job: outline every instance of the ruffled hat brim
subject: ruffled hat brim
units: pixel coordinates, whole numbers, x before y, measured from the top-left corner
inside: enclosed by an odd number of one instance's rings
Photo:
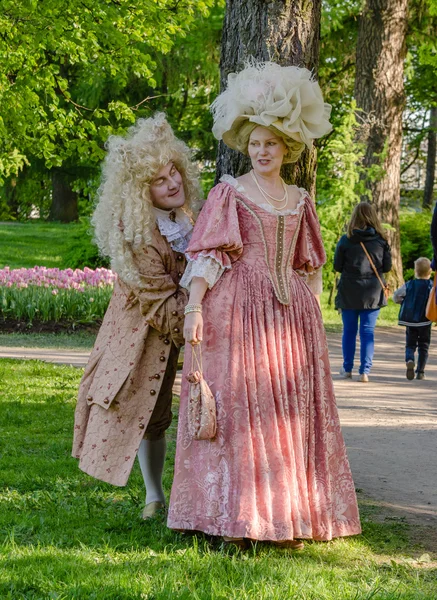
[[[271,62],[264,63],[251,63],[240,73],[228,75],[228,88],[218,96],[211,107],[214,118],[213,134],[231,148],[241,150],[238,146],[238,134],[242,124],[247,121],[269,128],[273,127],[290,139],[311,148],[314,139],[320,138],[333,130],[329,120],[332,107],[323,101],[323,97],[319,86],[308,69],[296,67],[283,67]]]
[[[255,125],[276,129],[290,139],[305,145],[298,131],[291,133],[283,127],[283,122],[281,119],[277,119],[268,124],[255,116],[243,115],[244,116],[237,117],[229,130],[224,132],[221,139],[229,147],[235,150],[242,152],[248,156],[248,153],[246,149],[241,148],[241,143],[239,137],[241,126],[247,121],[251,122]],[[309,141],[309,148],[312,144],[311,138]]]

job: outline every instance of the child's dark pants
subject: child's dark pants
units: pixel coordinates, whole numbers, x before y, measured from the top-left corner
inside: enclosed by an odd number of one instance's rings
[[[416,373],[423,373],[427,362],[431,336],[431,324],[429,325],[417,327],[411,326],[406,326],[406,347],[405,358],[406,362],[412,360],[413,362],[416,349],[418,349],[418,359]]]

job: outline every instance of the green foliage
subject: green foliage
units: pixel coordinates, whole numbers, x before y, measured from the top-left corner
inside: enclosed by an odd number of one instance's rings
[[[37,2],[5,0],[0,18],[0,115],[0,181],[14,177],[28,165],[32,171],[39,162],[47,169],[63,166],[75,180],[74,188],[83,200],[79,204],[80,214],[88,215],[99,176],[98,166],[104,156],[104,143],[111,134],[120,134],[139,117],[145,117],[157,110],[165,110],[177,132],[194,147],[199,157],[210,160],[215,154],[215,142],[211,133],[211,119],[207,108],[219,85],[218,67],[220,34],[225,0],[146,0],[142,2],[98,0],[94,2],[45,0]],[[25,188],[25,179],[18,179],[18,186],[23,188],[21,199],[25,196],[35,204],[36,195]]]
[[[325,99],[333,107],[331,119],[335,131],[343,119],[345,114],[349,109],[353,97],[355,73],[355,58],[358,29],[358,18],[361,8],[361,0],[343,0],[339,3],[335,0],[323,0],[322,6],[320,60],[318,75]],[[330,137],[318,141],[318,147],[323,149]]]
[[[332,285],[334,280],[333,260],[336,244],[343,233],[350,216],[353,206],[360,201],[360,196],[365,193],[364,183],[360,176],[366,171],[360,165],[365,150],[363,144],[356,140],[357,127],[356,106],[353,100],[344,114],[341,122],[329,137],[319,157],[318,166],[317,189],[317,208],[321,224],[322,234],[327,255],[327,263],[324,271],[325,281]]]
[[[437,0],[426,0],[424,5],[428,7],[428,12],[424,11],[421,16],[426,25],[426,29],[424,28],[423,33],[422,42],[419,48],[419,60],[421,64],[430,66],[434,70],[434,74],[437,70],[437,44],[435,36],[437,32]],[[432,37],[428,35],[431,33]]]
[[[407,46],[408,50],[405,65],[405,88],[407,99],[407,109],[404,114],[403,124],[404,142],[404,149],[402,157],[401,173],[403,187],[413,187],[417,182],[408,180],[408,167],[419,161],[423,164],[426,160],[426,139],[429,131],[428,120],[428,112],[431,107],[437,105],[437,47],[436,43],[437,35],[437,13],[435,0],[413,0],[409,7],[409,26],[407,40]]]
[[[156,74],[156,89],[149,92],[162,94],[150,103],[154,107],[164,109],[177,134],[195,150],[195,158],[204,164],[214,162],[216,157],[217,143],[212,133],[212,116],[208,108],[219,92],[220,80],[219,66],[221,34],[225,8],[225,0],[216,0],[207,15],[201,16],[186,35],[177,38],[170,54],[157,53],[153,55],[157,65]]]
[[[88,218],[82,218],[70,238],[69,246],[63,258],[62,268],[82,269],[85,267],[94,268],[101,267],[110,268],[109,260],[100,256],[97,246],[92,241],[92,228]]]
[[[201,536],[184,536],[168,529],[164,517],[145,522],[140,519],[145,495],[140,471],[136,463],[126,488],[118,488],[91,478],[78,469],[77,462],[70,456],[75,400],[83,370],[33,361],[4,360],[0,361],[0,540],[0,598],[8,599],[153,600],[323,600],[435,600],[435,565],[415,561],[406,523],[383,519],[366,504],[361,507],[363,535],[321,543],[309,543],[298,556],[260,544],[245,554],[222,546],[221,541]],[[172,481],[177,423],[175,419],[168,433],[169,447],[164,475],[164,487],[168,495]]]
[[[3,199],[4,204],[8,207],[8,217],[3,220],[13,220],[17,219],[23,221],[27,220],[36,214],[39,218],[44,219],[48,217],[52,200],[51,183],[50,173],[37,161],[33,167],[26,167],[16,176],[9,178],[5,183],[0,191],[0,203]]]
[[[7,202],[5,198],[0,195],[0,221],[11,221],[13,220],[13,216],[12,216],[10,207]]]
[[[38,3],[6,0],[2,5],[0,49],[0,61],[3,67],[0,79],[1,136],[0,157],[1,175],[18,174],[30,157],[42,159],[48,169],[70,162],[89,165],[99,163],[104,156],[103,143],[111,133],[116,133],[134,121],[139,104],[144,98],[130,98],[127,90],[132,83],[145,81],[153,87],[156,65],[151,56],[151,52],[168,52],[174,44],[175,36],[182,35],[211,4],[210,0],[200,2],[191,0],[176,3],[171,0],[162,0],[158,3],[148,0],[140,4],[126,0],[115,2],[104,0],[88,3],[77,0],[44,0]]]
[[[403,211],[400,215],[400,225],[401,251],[404,268],[409,269],[414,269],[414,261],[418,258],[423,256],[432,259],[433,254],[430,236],[430,229],[432,217],[432,212],[425,210],[423,212],[407,211]],[[411,278],[411,271],[405,274],[406,279]]]

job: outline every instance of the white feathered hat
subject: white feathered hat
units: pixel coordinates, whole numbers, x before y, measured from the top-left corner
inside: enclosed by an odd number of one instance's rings
[[[248,121],[264,127],[273,127],[290,139],[296,142],[311,148],[314,139],[319,138],[330,132],[332,127],[329,121],[332,106],[324,102],[320,87],[308,69],[291,66],[284,67],[272,62],[258,62],[251,61],[241,72],[228,74],[228,88],[218,96],[211,106],[214,120],[213,135],[231,148],[241,150],[238,140],[238,132],[244,122]]]

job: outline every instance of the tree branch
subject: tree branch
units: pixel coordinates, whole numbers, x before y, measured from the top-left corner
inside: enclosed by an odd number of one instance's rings
[[[155,99],[161,97],[168,96],[168,94],[162,94],[158,95],[152,96],[147,97],[137,104],[132,106],[127,107],[132,110],[138,110],[139,107],[146,102],[152,99]]]
[[[412,166],[413,166],[417,159],[418,159],[420,152],[420,145],[416,150],[415,156],[411,162],[407,164],[407,166],[402,169],[401,172],[401,176]]]

